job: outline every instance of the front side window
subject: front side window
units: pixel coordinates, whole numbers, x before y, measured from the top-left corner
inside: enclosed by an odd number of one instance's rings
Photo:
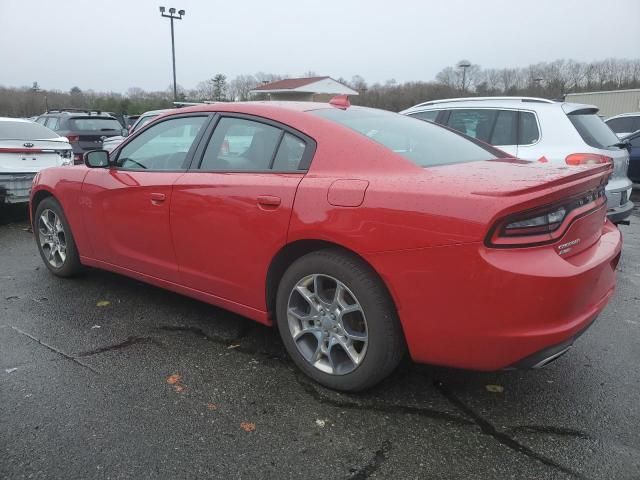
[[[147,115],[142,117],[136,122],[135,126],[132,130],[132,133],[138,130],[147,124],[152,120],[160,114],[150,114],[152,115]]]
[[[408,115],[423,120],[434,122],[435,122],[437,117],[440,112],[440,110],[430,110],[432,111],[427,111],[412,113]]]
[[[135,138],[121,149],[116,162],[117,166],[125,169],[138,170],[180,170],[185,168],[185,162],[189,151],[193,144],[196,137],[207,120],[206,115],[168,119],[150,127]]]
[[[205,151],[200,168],[204,170],[229,171],[262,171],[271,169],[283,133],[281,129],[262,123],[241,118],[223,117],[218,123]]]
[[[464,163],[473,161],[488,160],[504,157],[504,153],[489,146],[485,146],[468,139],[455,132],[440,126],[403,115],[385,111],[360,107],[351,107],[345,110],[332,108],[314,110],[309,113],[332,121],[356,132],[384,146],[421,167],[430,167],[440,165]]]
[[[540,133],[535,114],[528,112],[520,112],[519,121],[519,132],[518,145],[529,145],[538,141],[540,137]]]
[[[489,109],[462,109],[460,110],[452,110],[449,118],[448,125],[452,128],[472,137],[485,142],[490,143],[490,138],[493,126],[496,120],[498,111]]]

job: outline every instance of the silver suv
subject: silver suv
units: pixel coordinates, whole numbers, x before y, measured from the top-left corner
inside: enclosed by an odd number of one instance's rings
[[[597,114],[599,108],[591,105],[556,102],[544,99],[523,97],[475,97],[424,102],[399,113],[444,125],[497,147],[510,154],[526,160],[574,165],[613,162],[614,171],[606,188],[609,219],[615,223],[625,221],[630,215],[634,205],[630,200],[632,184],[627,176],[629,153],[613,132]]]

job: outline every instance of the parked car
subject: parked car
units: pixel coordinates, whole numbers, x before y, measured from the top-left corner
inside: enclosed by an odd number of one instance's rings
[[[482,370],[541,366],[561,355],[594,320],[613,293],[622,235],[606,217],[604,186],[614,167],[608,163],[567,168],[517,160],[494,148],[443,127],[386,111],[350,106],[345,96],[328,103],[221,103],[184,108],[166,115],[129,137],[111,153],[103,150],[85,153],[86,167],[47,169],[36,178],[31,197],[32,222],[40,255],[51,273],[64,277],[76,274],[83,265],[110,270],[223,307],[262,323],[277,326],[287,350],[300,370],[329,388],[352,391],[370,387],[391,373],[407,351],[416,362]],[[247,148],[239,147],[250,136]]]
[[[171,109],[164,109],[162,110],[157,110],[145,112],[145,113],[138,117],[136,121],[130,126],[128,134],[132,134],[155,118],[159,115],[166,112]],[[104,140],[102,147],[105,150],[110,151],[120,144],[125,139],[126,135],[117,135]]]
[[[50,110],[37,118],[36,122],[42,124],[68,139],[73,148],[75,164],[83,163],[83,152],[101,148],[104,140],[110,137],[127,133],[118,120],[111,116],[99,111],[95,111],[75,109]]]
[[[640,112],[635,112],[633,113],[627,113],[608,118],[605,122],[620,139],[636,131],[640,130]]]
[[[628,173],[628,176],[633,183],[640,183],[640,130],[634,133],[623,138],[622,141],[628,145],[630,157]]]
[[[634,204],[630,201],[631,183],[627,176],[629,157],[627,150],[620,145],[619,140],[597,115],[598,108],[590,105],[574,104],[535,98],[519,97],[477,97],[426,102],[404,110],[403,114],[445,125],[469,136],[491,144],[512,155],[524,160],[548,162],[560,165],[577,165],[607,162],[613,162],[614,171],[606,189],[608,200],[608,217],[615,223],[625,221],[631,214]]]
[[[51,130],[28,120],[0,117],[0,205],[7,203],[28,203],[33,178],[37,172],[46,167],[68,165],[72,163],[72,152],[71,147],[66,138],[61,137]]]

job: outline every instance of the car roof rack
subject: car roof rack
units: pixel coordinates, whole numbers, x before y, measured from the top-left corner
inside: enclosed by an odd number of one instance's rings
[[[446,103],[476,101],[492,101],[499,100],[497,101],[511,100],[525,102],[552,104],[557,102],[548,99],[533,97],[504,96],[496,96],[494,97],[468,97],[433,100],[416,105],[412,108]]]
[[[95,110],[75,108],[63,108],[57,109],[47,110],[46,114],[53,113],[84,113],[88,115],[99,115],[108,114],[108,112],[103,112],[100,110]]]

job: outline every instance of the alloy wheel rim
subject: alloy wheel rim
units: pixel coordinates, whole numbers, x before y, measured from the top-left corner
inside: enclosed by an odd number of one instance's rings
[[[38,236],[41,249],[48,263],[55,268],[61,268],[64,264],[66,257],[67,244],[65,231],[58,215],[53,211],[49,209],[45,209],[41,214],[38,220]]]
[[[311,274],[299,280],[290,293],[287,308],[287,315],[289,330],[298,350],[307,362],[322,372],[333,375],[343,375],[353,372],[362,362],[366,354],[368,343],[368,328],[363,308],[356,297],[346,285],[332,276],[321,274]]]

